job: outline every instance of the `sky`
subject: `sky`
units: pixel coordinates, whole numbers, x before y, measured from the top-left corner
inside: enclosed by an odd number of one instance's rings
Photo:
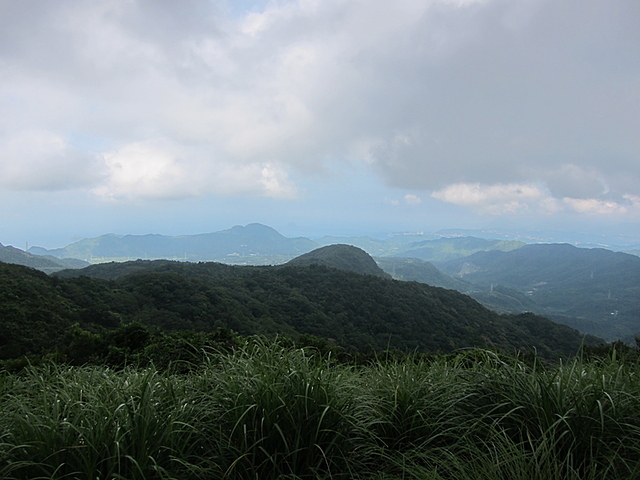
[[[240,0],[55,0],[0,0],[0,242],[22,248],[34,245],[53,248],[106,233],[175,235],[213,232],[253,222],[268,224],[287,236],[363,235],[456,228],[578,232],[640,242],[640,2],[636,0]]]

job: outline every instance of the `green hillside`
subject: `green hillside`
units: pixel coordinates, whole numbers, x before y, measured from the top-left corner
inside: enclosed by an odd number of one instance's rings
[[[300,266],[321,265],[362,274],[372,275],[384,278],[392,278],[381,269],[373,258],[362,249],[349,245],[339,244],[322,247],[300,256],[288,262],[286,265],[291,266]]]
[[[619,338],[631,339],[640,332],[640,258],[633,255],[601,249],[577,248],[567,244],[540,244],[525,246],[510,252],[480,252],[463,259],[459,259],[439,265],[445,272],[486,288],[493,284],[516,290],[529,298],[535,303],[538,313],[558,317],[573,317],[572,325],[580,330],[612,340]]]
[[[32,267],[47,273],[51,273],[65,269],[74,268],[81,268],[87,266],[89,263],[73,258],[58,258],[48,255],[42,256],[38,255],[34,255],[17,248],[0,244],[0,262],[8,263]]]
[[[408,349],[427,352],[448,351],[475,346],[528,351],[534,348],[542,355],[552,357],[575,354],[583,338],[577,331],[536,316],[501,316],[483,307],[471,298],[454,291],[437,288],[414,282],[402,282],[321,266],[245,267],[206,263],[136,261],[119,264],[95,265],[84,270],[67,271],[57,277],[48,277],[25,267],[0,264],[0,290],[3,296],[1,323],[2,332],[13,332],[4,336],[0,348],[0,356],[4,359],[27,353],[41,353],[63,346],[73,340],[73,323],[90,333],[134,323],[162,331],[190,330],[214,333],[218,328],[230,329],[244,335],[259,334],[315,335],[354,350]]]
[[[502,285],[478,285],[457,277],[446,274],[437,268],[431,263],[420,259],[397,257],[379,257],[375,260],[381,268],[395,279],[406,281],[415,281],[434,286],[457,290],[472,297],[486,307],[500,313],[520,313],[532,311],[543,310],[531,297],[515,289],[506,287]],[[567,324],[568,318],[561,322]]]
[[[446,274],[441,271],[429,262],[415,258],[393,257],[378,257],[374,259],[379,266],[394,279],[406,281],[414,281],[434,286],[457,290],[463,293],[468,293],[475,288],[472,284]]]
[[[63,332],[70,326],[78,309],[77,305],[61,294],[56,285],[56,280],[37,270],[19,265],[0,263],[0,359],[14,358],[30,353],[38,353],[60,346]]]

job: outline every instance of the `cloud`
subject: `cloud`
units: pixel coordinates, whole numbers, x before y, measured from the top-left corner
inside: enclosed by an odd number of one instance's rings
[[[65,0],[45,3],[3,1],[0,30],[0,132],[4,148],[2,188],[46,189],[87,188],[102,198],[118,199],[245,195],[297,198],[300,189],[291,178],[313,180],[336,158],[360,163],[378,174],[386,185],[433,196],[443,201],[496,214],[530,211],[552,213],[565,208],[580,213],[606,210],[609,203],[621,206],[616,213],[632,212],[628,198],[640,195],[640,96],[637,84],[640,68],[639,2],[533,0],[404,0],[397,2],[347,0],[259,2],[254,9],[226,8],[233,3],[193,0],[177,3],[145,0],[89,2]],[[94,145],[79,144],[77,138],[94,138]],[[407,204],[420,198],[404,197]]]
[[[6,138],[0,138],[0,188],[11,190],[46,190],[51,191],[72,189],[92,186],[101,179],[102,172],[98,157],[90,153],[79,151],[70,146],[60,137],[45,131],[20,131]]]
[[[164,139],[158,139],[150,141],[133,143],[104,155],[104,161],[107,167],[106,182],[94,189],[94,193],[103,198],[120,201],[132,199],[170,199],[200,196],[212,192],[222,196],[242,194],[278,198],[295,198],[297,194],[296,188],[289,180],[286,172],[277,165],[270,163],[255,163],[238,166],[219,159],[211,158],[211,154],[199,148],[187,148]]]
[[[193,172],[181,157],[181,148],[164,141],[149,141],[133,143],[115,151],[105,153],[104,160],[108,172],[106,183],[95,189],[95,193],[103,197],[112,199],[133,198],[165,198],[189,196],[198,194],[201,187],[199,179],[199,172]]]
[[[406,204],[411,205],[416,205],[421,203],[421,198],[418,196],[414,194],[408,194],[404,196],[404,200]]]
[[[613,216],[619,218],[625,216],[636,219],[640,218],[640,197],[633,195],[626,195],[618,201],[597,199],[593,198],[564,198],[563,201],[568,208],[576,212],[593,216],[598,216],[602,217]]]
[[[600,215],[605,215],[627,213],[627,208],[624,206],[612,201],[604,201],[596,199],[588,199],[564,198],[563,201],[572,209],[578,212]]]
[[[555,213],[559,208],[555,201],[544,188],[531,184],[496,184],[490,185],[459,183],[434,192],[431,196],[446,203],[470,207],[479,212],[497,215],[520,213],[524,211],[535,211],[539,213]]]
[[[564,197],[560,199],[555,198],[548,189],[539,185],[531,184],[494,184],[488,185],[476,183],[472,184],[461,183],[452,185],[432,193],[432,197],[446,203],[468,207],[481,214],[519,216],[523,214],[546,215],[571,212],[588,215],[592,217],[629,216],[637,219],[640,215],[640,196],[632,195],[626,195],[618,200],[605,200],[598,198],[586,198]]]

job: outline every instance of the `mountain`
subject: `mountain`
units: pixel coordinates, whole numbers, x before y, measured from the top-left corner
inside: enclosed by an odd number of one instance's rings
[[[256,223],[244,226],[236,226],[227,230],[205,234],[178,236],[167,236],[154,234],[142,235],[116,235],[110,234],[77,242],[60,249],[48,250],[37,247],[29,249],[31,253],[52,255],[56,257],[71,257],[85,259],[92,262],[121,261],[132,259],[174,259],[194,261],[216,261],[233,264],[269,264],[282,263],[301,254],[317,248],[317,244],[308,238],[286,238],[272,228]]]
[[[640,248],[637,244],[633,246],[629,247],[622,247],[617,251],[622,251],[625,253],[631,254],[636,256],[640,256]]]
[[[468,293],[474,290],[474,286],[466,281],[453,277],[442,272],[429,262],[415,258],[393,257],[376,257],[375,261],[380,268],[394,279],[405,281],[414,281],[427,284],[433,286],[456,290],[463,293]]]
[[[29,353],[42,353],[45,348],[58,347],[63,334],[69,330],[73,320],[73,306],[57,289],[53,278],[38,270],[20,265],[0,262],[0,333],[0,359],[16,358]]]
[[[244,226],[236,226],[230,229],[212,233],[193,235],[169,236],[156,234],[138,235],[121,235],[109,234],[81,240],[62,248],[48,250],[34,245],[28,251],[33,255],[75,258],[94,263],[140,259],[163,259],[189,261],[214,261],[222,263],[242,265],[267,265],[282,264],[298,256],[322,246],[337,244],[348,244],[362,249],[371,255],[379,257],[388,256],[411,257],[429,261],[439,261],[464,257],[477,251],[498,250],[510,250],[522,246],[521,242],[501,240],[491,240],[471,237],[443,238],[423,233],[395,234],[384,238],[362,237],[323,237],[315,241],[305,237],[287,238],[272,228],[261,224],[254,223]]]
[[[505,314],[520,313],[539,310],[544,311],[530,297],[516,290],[499,285],[487,287],[469,282],[460,278],[456,278],[441,271],[432,264],[423,260],[413,258],[391,257],[379,257],[375,259],[379,266],[394,279],[406,281],[415,281],[433,286],[452,289],[470,296],[486,307],[494,311]],[[566,323],[569,319],[563,319],[562,323]]]
[[[468,257],[438,264],[444,272],[487,288],[498,285],[516,290],[530,298],[537,306],[537,312],[555,318],[572,317],[572,326],[606,339],[631,338],[640,333],[640,258],[633,255],[601,249],[578,248],[567,244],[532,244],[507,252],[478,252]]]
[[[349,244],[361,248],[374,257],[394,255],[405,251],[418,242],[422,242],[426,240],[433,240],[439,238],[428,234],[420,233],[408,233],[406,234],[394,234],[385,236],[382,238],[376,238],[368,236],[353,237],[327,236],[322,237],[314,240],[321,246],[325,246],[335,244]]]
[[[339,244],[322,247],[300,256],[286,263],[287,266],[298,266],[321,265],[342,270],[350,271],[361,274],[373,275],[384,278],[392,278],[380,268],[372,257],[360,248],[349,245]]]
[[[47,273],[51,273],[65,269],[74,268],[82,268],[90,264],[77,259],[69,258],[58,258],[51,256],[42,256],[34,255],[17,248],[10,246],[5,246],[0,243],[0,262],[8,263],[32,267]]]
[[[487,251],[509,251],[517,249],[527,244],[519,241],[505,240],[494,240],[472,237],[459,237],[455,238],[443,238],[435,240],[428,240],[412,244],[410,248],[396,254],[393,256],[411,257],[433,262],[440,262],[468,256],[476,252]]]
[[[347,270],[312,263],[308,267],[293,264],[277,266],[235,266],[208,262],[137,261],[94,265],[85,269],[62,272],[54,279],[67,302],[74,306],[75,318],[111,325],[114,318],[127,322],[137,322],[164,330],[195,330],[212,331],[219,327],[232,329],[242,334],[308,334],[330,339],[345,347],[358,350],[395,348],[423,351],[447,351],[474,346],[494,348],[529,350],[534,348],[543,355],[551,357],[575,353],[584,338],[578,331],[534,315],[500,315],[487,309],[471,298],[456,291],[433,287],[421,283],[390,280],[374,275],[364,275]],[[330,258],[366,258],[353,247],[337,246],[328,250]]]
[[[381,239],[369,237],[345,237],[327,236],[317,239],[317,243],[324,246],[337,243],[348,244],[361,248],[374,257],[396,257],[417,258],[422,260],[435,262],[465,257],[478,251],[500,250],[509,251],[525,245],[523,242],[511,240],[501,240],[481,238],[466,236],[443,237],[432,234],[415,233],[413,234],[396,234]]]

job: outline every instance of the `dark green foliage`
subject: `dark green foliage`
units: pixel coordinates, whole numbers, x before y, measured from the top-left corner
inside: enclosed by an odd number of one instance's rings
[[[45,273],[22,266],[0,263],[0,360],[14,358],[29,354],[40,354],[59,346],[66,329],[69,325],[75,309],[73,303],[64,298],[56,289],[54,283]]]
[[[573,317],[570,325],[585,332],[611,340],[622,338],[631,341],[640,330],[640,258],[633,255],[601,249],[578,248],[565,244],[539,244],[525,246],[509,252],[480,252],[465,258],[437,265],[447,273],[459,276],[467,281],[484,286],[488,291],[491,285],[501,285],[528,297],[532,303],[529,309],[560,320],[564,317]]]
[[[188,384],[149,370],[125,370],[119,373],[103,368],[74,368],[70,369],[48,366],[40,369],[31,369],[19,377],[6,378],[1,393],[3,415],[0,425],[2,440],[0,455],[0,477],[8,479],[86,479],[90,478],[139,480],[169,478],[182,478],[183,468],[181,462],[193,455],[200,445],[190,424],[198,420],[199,406],[193,403],[193,396],[188,393]]]
[[[510,350],[536,351],[551,358],[576,353],[583,339],[577,332],[539,317],[529,316],[527,321],[495,314],[468,297],[453,291],[413,282],[401,282],[315,265],[308,267],[235,267],[212,263],[155,262],[138,261],[121,264],[96,265],[76,272],[102,278],[58,276],[52,278],[24,268],[1,265],[5,286],[2,293],[8,299],[1,304],[5,336],[0,351],[6,358],[57,351],[74,364],[102,360],[111,365],[122,365],[141,357],[141,352],[117,337],[119,329],[137,325],[152,332],[174,332],[181,331],[214,332],[220,329],[232,330],[242,335],[313,335],[348,349],[362,351],[391,349],[446,352],[461,348],[480,346]],[[133,337],[130,331],[121,338]]]
[[[379,257],[374,260],[380,267],[394,279],[406,281],[415,281],[443,288],[454,289],[463,293],[467,293],[473,289],[473,285],[445,274],[439,270],[432,264],[426,261],[415,258],[389,257]]]
[[[222,358],[213,370],[203,372],[203,382],[219,394],[204,395],[201,401],[211,407],[211,449],[220,460],[216,466],[219,471],[215,478],[258,479],[292,478],[308,479],[321,478],[347,478],[356,444],[355,439],[353,411],[358,398],[358,378],[351,369],[331,364],[307,351],[278,348],[278,344],[266,344],[259,342],[250,344],[232,356]]]
[[[526,362],[514,356],[476,349],[445,356],[410,355],[401,360],[385,358],[360,366],[337,363],[312,348],[301,349],[285,346],[290,342],[252,340],[228,353],[210,353],[196,369],[178,374],[141,368],[65,367],[50,365],[32,367],[18,375],[0,374],[0,477],[8,479],[169,479],[192,480],[219,479],[318,479],[549,480],[628,480],[640,476],[640,392],[638,363],[614,356],[592,360],[576,359],[549,367],[535,358]]]
[[[376,263],[376,261],[363,250],[359,248],[348,245],[338,244],[323,247],[302,255],[288,262],[286,265],[291,266],[299,266],[322,265],[329,267],[353,272],[365,275],[372,275],[384,278],[391,278]]]

